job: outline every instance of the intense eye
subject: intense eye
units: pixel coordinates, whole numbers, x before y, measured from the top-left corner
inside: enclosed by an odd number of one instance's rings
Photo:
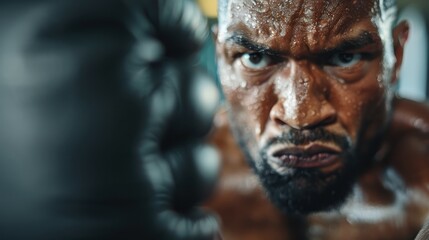
[[[241,61],[244,66],[250,69],[261,69],[268,66],[272,61],[272,59],[268,56],[264,54],[255,52],[257,53],[247,53],[242,55],[241,57]]]
[[[356,53],[336,53],[338,54],[334,54],[330,60],[330,64],[340,67],[350,67],[358,63],[362,58],[362,54]]]

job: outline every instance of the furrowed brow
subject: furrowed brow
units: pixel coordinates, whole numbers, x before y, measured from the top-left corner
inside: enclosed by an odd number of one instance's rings
[[[362,48],[369,45],[373,44],[377,42],[369,32],[363,32],[358,36],[354,38],[348,39],[339,44],[338,46],[331,48],[323,50],[322,55],[327,55],[340,52],[350,51]]]
[[[267,46],[253,42],[247,37],[241,34],[237,34],[239,35],[234,35],[226,39],[225,43],[230,43],[238,45],[243,47],[251,51],[257,52],[268,55],[275,56],[282,56],[282,54],[278,51],[271,49]]]

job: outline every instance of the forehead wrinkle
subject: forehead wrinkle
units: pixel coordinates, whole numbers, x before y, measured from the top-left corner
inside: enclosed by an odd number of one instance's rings
[[[368,13],[365,2],[360,1],[355,4],[350,2],[346,3],[336,0],[316,0],[312,1],[299,1],[299,7],[294,12],[293,17],[289,19],[285,19],[291,39],[290,41],[291,51],[296,53],[293,55],[300,55],[307,53],[316,51],[330,42],[333,36],[342,35],[346,34],[354,23],[361,17],[359,15],[368,15]],[[358,13],[353,13],[352,10],[355,6],[359,10],[363,10]]]
[[[262,1],[267,10],[262,13],[252,6],[252,1],[240,0],[230,0],[228,10],[230,16],[226,27],[228,32],[240,31],[245,33],[254,42],[262,44],[285,54],[300,55],[319,50],[332,42],[332,39],[337,39],[349,35],[352,30],[355,23],[364,16],[370,20],[373,0],[354,1],[357,3],[345,2],[338,0],[299,0],[292,3],[288,1],[276,1],[269,3]],[[252,21],[257,23],[256,27],[252,27],[252,23],[246,22],[244,16],[252,16]],[[284,29],[286,34],[281,34],[281,30]],[[224,34],[220,40],[224,40],[226,36]],[[308,11],[309,6],[313,9]],[[281,29],[277,29],[280,25]]]
[[[289,42],[291,46],[292,52],[293,50],[294,44],[299,42],[299,39],[295,39],[299,36],[299,32],[303,30],[300,26],[302,24],[292,24],[291,28],[291,36]],[[298,8],[295,10],[290,19],[289,22],[293,23],[294,22],[300,22],[304,19],[301,16],[303,11],[303,7],[302,9],[304,2],[302,1],[300,1]],[[299,20],[294,20],[297,19]]]
[[[340,2],[341,1],[337,1],[336,3],[337,4],[332,7],[331,4],[325,2],[325,3],[322,15],[320,21],[325,21],[325,19],[329,19],[334,18],[334,22],[338,22],[338,18],[342,17],[340,16],[334,16],[336,15],[331,13],[336,11],[335,10],[339,8]],[[331,36],[333,33],[333,28],[329,27],[329,25],[328,23],[324,25],[320,24],[318,30],[319,31],[323,31],[325,28],[327,32],[326,36]],[[319,36],[320,42],[324,42],[321,44],[325,45],[326,40],[325,38],[324,40],[322,35],[320,38]]]
[[[327,14],[319,9],[324,9],[328,6],[330,1],[319,0],[309,1],[303,0],[298,3],[298,7],[294,11],[289,20],[288,26],[290,27],[288,36],[290,37],[288,40],[292,55],[298,56],[307,54],[311,52],[321,45],[323,45],[321,39],[322,37],[329,38],[322,31],[322,25],[323,16]],[[323,5],[323,8],[320,8],[320,5]]]
[[[309,52],[311,52],[311,45],[309,44],[313,43],[318,42],[318,39],[321,39],[322,35],[322,19],[323,13],[324,12],[317,9],[316,10],[314,5],[310,4],[309,6],[305,7],[307,9],[304,11],[309,11],[310,15],[311,16],[306,16],[304,17],[308,17],[314,21],[308,25],[311,25],[307,27],[309,27],[308,32],[313,34],[308,34],[306,35],[306,39],[307,45],[306,46]],[[317,1],[316,6],[325,5],[326,2],[322,0],[315,0],[313,1]],[[315,31],[311,32],[312,28]]]

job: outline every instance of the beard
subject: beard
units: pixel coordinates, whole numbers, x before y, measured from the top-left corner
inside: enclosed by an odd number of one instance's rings
[[[273,139],[259,153],[260,159],[259,164],[255,164],[255,159],[252,158],[244,142],[240,143],[252,168],[258,176],[263,187],[268,197],[272,203],[284,213],[296,215],[303,215],[323,211],[328,211],[338,207],[343,203],[351,192],[359,174],[366,164],[359,162],[346,137],[328,132],[323,129],[316,129],[306,133],[293,129],[277,138]],[[268,156],[265,150],[273,144],[280,143],[286,143],[298,145],[310,143],[314,141],[333,142],[343,150],[339,157],[342,159],[343,165],[341,168],[328,174],[322,172],[316,168],[292,168],[286,173],[281,174],[274,170],[268,163]]]
[[[328,211],[338,207],[344,202],[352,190],[358,174],[353,170],[352,164],[346,164],[344,168],[329,174],[325,174],[317,169],[308,169],[302,168],[298,169],[294,169],[288,174],[282,175],[273,170],[271,166],[264,160],[259,168],[253,168],[260,180],[270,201],[285,214],[294,214],[303,215],[323,211]]]

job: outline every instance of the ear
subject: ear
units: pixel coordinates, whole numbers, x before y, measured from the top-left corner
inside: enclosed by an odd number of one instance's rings
[[[396,62],[394,68],[394,74],[392,78],[392,83],[394,83],[398,80],[399,74],[403,59],[404,47],[408,39],[409,29],[409,25],[407,21],[402,21],[393,29],[393,33],[394,53],[396,58]]]
[[[218,25],[216,24],[211,27],[212,37],[215,42],[217,42],[218,32]]]
[[[217,24],[216,24],[214,25],[213,25],[211,29],[212,33],[212,37],[215,45],[215,49],[216,55],[218,58],[220,54],[220,49],[221,49],[220,45],[221,45],[218,39],[219,28]]]

